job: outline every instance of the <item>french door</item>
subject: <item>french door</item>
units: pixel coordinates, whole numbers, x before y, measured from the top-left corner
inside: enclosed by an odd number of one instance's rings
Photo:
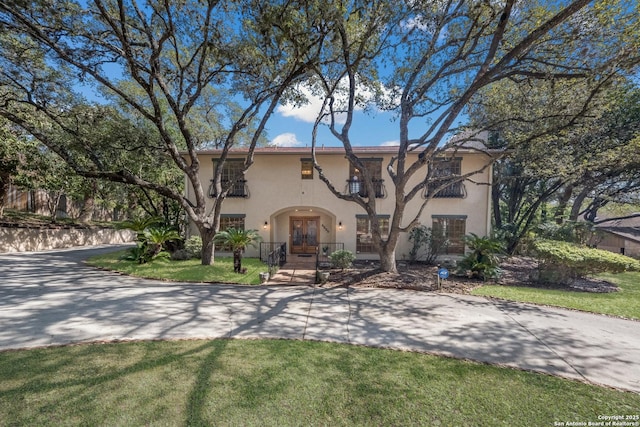
[[[315,254],[318,246],[318,231],[320,223],[320,217],[290,217],[290,246],[292,254]]]

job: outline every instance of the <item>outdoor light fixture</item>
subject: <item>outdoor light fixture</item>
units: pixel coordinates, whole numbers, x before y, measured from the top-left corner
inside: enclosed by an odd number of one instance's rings
[[[356,194],[360,192],[360,183],[357,176],[354,175],[352,179],[349,183],[349,192],[352,194]]]
[[[340,221],[338,225],[339,230],[342,230],[342,222]]]
[[[267,229],[268,223],[268,221],[265,221],[263,227],[263,229]]]

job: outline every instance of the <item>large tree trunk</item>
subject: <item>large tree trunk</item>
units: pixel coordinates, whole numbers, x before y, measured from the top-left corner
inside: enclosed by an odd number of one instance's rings
[[[557,206],[555,210],[554,216],[556,224],[562,224],[565,219],[565,215],[568,203],[573,193],[574,185],[570,184],[565,187],[565,188],[559,197]]]
[[[79,214],[77,221],[83,224],[90,222],[92,220],[95,207],[95,195],[98,189],[96,180],[92,180],[90,187],[85,191],[83,201],[83,205]]]
[[[397,269],[395,255],[395,246],[386,245],[383,249],[379,251],[380,253],[380,265],[382,271],[387,272],[396,273]]]
[[[383,242],[381,236],[377,233],[374,232],[374,238],[380,242],[378,246],[378,251],[380,258],[380,267],[383,272],[397,273],[396,256],[396,250],[400,232],[396,229],[391,229],[387,240]]]
[[[198,224],[203,246],[202,247],[202,254],[201,265],[214,265],[214,256],[215,250],[214,237],[216,233],[215,230],[202,224]]]
[[[494,177],[494,181],[491,190],[492,211],[494,218],[494,224],[497,230],[502,229],[502,220],[500,208],[500,194],[499,183],[497,182],[498,178]]]
[[[571,221],[577,221],[578,217],[580,213],[581,207],[588,194],[590,190],[589,188],[585,188],[577,195],[573,203],[569,219]]]

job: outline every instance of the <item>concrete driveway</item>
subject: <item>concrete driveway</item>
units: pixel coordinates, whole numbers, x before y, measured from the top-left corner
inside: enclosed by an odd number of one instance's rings
[[[584,313],[515,303],[493,301],[478,297],[395,290],[268,286],[252,287],[177,283],[143,280],[97,270],[82,264],[82,260],[96,253],[114,250],[114,246],[34,253],[0,254],[0,350],[105,340],[198,338],[279,338],[317,340],[420,351],[510,366],[582,380],[640,393],[640,322],[617,319]]]

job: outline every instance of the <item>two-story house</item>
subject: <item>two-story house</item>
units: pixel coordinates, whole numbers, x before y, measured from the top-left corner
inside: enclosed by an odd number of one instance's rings
[[[232,227],[258,230],[265,242],[286,242],[288,254],[309,254],[319,252],[328,243],[337,243],[356,254],[358,259],[378,259],[371,237],[369,218],[359,205],[336,198],[318,177],[310,156],[310,148],[284,147],[265,147],[255,149],[254,162],[242,179],[242,167],[247,151],[242,149],[233,150],[224,166],[222,181],[236,181],[222,205],[221,229]],[[490,233],[490,197],[491,167],[486,167],[470,179],[452,185],[436,193],[421,215],[421,224],[440,230],[451,240],[446,253],[452,256],[464,254],[463,236],[472,232],[482,236]],[[384,233],[388,228],[394,205],[394,188],[386,168],[391,157],[397,153],[397,147],[355,147],[355,151],[375,178],[374,194],[365,194],[366,190],[359,180],[360,172],[348,163],[343,147],[325,147],[316,149],[317,159],[325,174],[338,189],[344,188],[344,192],[359,192],[362,197],[376,197],[379,224]],[[482,169],[488,162],[488,156],[473,149],[461,149],[439,162],[434,175],[463,174]],[[211,150],[199,152],[202,182],[212,182],[215,164],[221,151]],[[405,216],[406,222],[415,215],[424,199],[423,193],[407,205]],[[406,233],[399,243],[396,253],[399,259],[406,258],[411,248],[411,244]],[[247,249],[247,256],[258,256],[258,249]],[[210,186],[209,197],[214,196],[215,186]]]

